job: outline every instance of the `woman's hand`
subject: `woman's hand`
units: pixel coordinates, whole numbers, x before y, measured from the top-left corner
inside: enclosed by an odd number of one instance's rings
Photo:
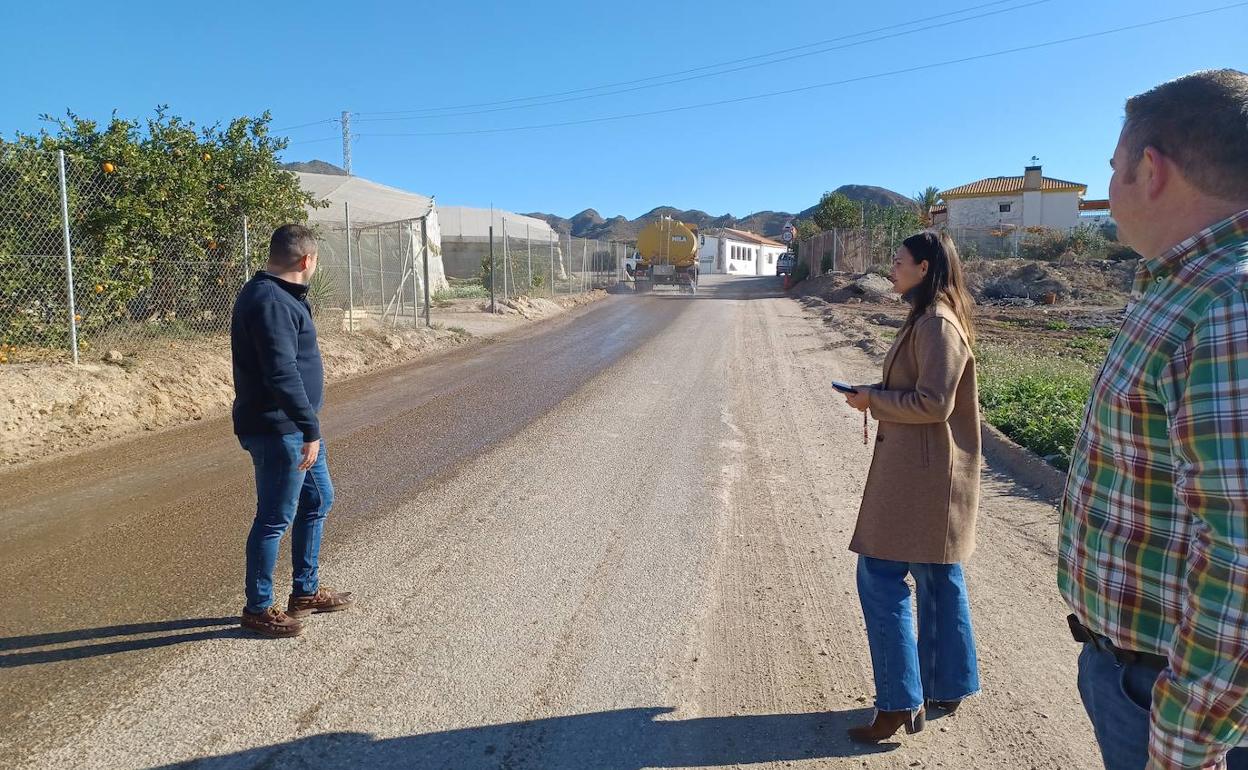
[[[846,401],[851,407],[859,411],[864,412],[869,408],[870,404],[869,393],[868,394],[869,386],[855,386],[858,392],[854,393],[844,393]]]

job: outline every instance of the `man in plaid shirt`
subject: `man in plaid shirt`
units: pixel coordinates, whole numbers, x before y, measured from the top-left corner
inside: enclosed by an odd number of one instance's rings
[[[1079,688],[1108,768],[1248,768],[1248,723],[1248,73],[1222,70],[1196,73],[1162,85],[1127,102],[1125,123],[1112,162],[1111,207],[1123,241],[1142,255],[1133,302],[1096,383],[1073,456],[1062,508],[1059,587],[1074,613],[1069,620],[1076,639],[1085,643],[1079,662]]]

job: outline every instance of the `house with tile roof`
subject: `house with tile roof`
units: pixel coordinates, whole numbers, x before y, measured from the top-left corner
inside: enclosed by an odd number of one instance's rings
[[[699,232],[699,271],[704,274],[711,273],[758,276],[775,275],[779,256],[787,251],[787,245],[755,233],[731,228],[721,228]]]
[[[953,229],[1010,229],[1035,227],[1065,230],[1080,226],[1080,205],[1088,187],[1084,184],[1044,176],[1041,165],[1026,166],[1023,176],[992,177],[943,191],[941,195],[947,209],[938,218],[944,226]]]

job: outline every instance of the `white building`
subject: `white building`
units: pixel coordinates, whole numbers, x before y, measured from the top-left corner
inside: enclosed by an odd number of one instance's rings
[[[778,257],[788,250],[784,244],[754,233],[727,228],[699,233],[699,271],[704,274],[715,273],[735,275],[764,276],[775,275]]]
[[[1042,166],[1026,166],[1024,176],[988,178],[941,192],[947,208],[943,223],[950,229],[986,230],[1037,227],[1066,230],[1080,226],[1080,203],[1087,190],[1087,185],[1043,176]]]

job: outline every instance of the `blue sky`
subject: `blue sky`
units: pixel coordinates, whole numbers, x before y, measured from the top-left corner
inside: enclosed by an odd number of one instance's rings
[[[353,114],[355,174],[436,197],[443,203],[572,214],[587,207],[632,218],[659,204],[741,215],[764,209],[796,211],[813,204],[823,191],[848,183],[881,185],[909,195],[928,185],[947,188],[988,176],[1018,174],[1034,154],[1048,175],[1088,183],[1090,198],[1107,195],[1108,166],[1126,97],[1180,74],[1208,67],[1248,68],[1247,4],[1211,15],[1072,43],[882,77],[873,76],[1234,4],[1235,0],[928,0],[752,2],[727,0],[711,3],[461,2],[457,3],[343,2],[95,2],[9,2],[0,11],[6,44],[0,48],[0,135],[39,129],[39,113],[147,116],[158,103],[202,124],[270,110],[278,129]],[[893,29],[825,44],[845,48],[665,86],[650,81],[630,93],[483,114],[428,117],[431,109],[512,100],[636,80],[888,28]],[[803,92],[637,118],[533,130],[439,136],[390,135],[509,128],[670,109],[858,78],[865,79]],[[291,129],[287,159],[342,160],[336,122]],[[380,120],[421,110],[420,120]]]

